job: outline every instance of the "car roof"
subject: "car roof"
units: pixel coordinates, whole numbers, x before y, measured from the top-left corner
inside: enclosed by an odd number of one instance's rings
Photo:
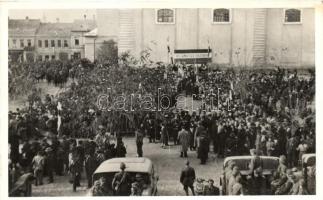
[[[314,165],[315,165],[316,159],[316,154],[314,153],[310,154],[303,154],[302,157],[302,162],[305,163],[306,163],[311,166]]]
[[[114,158],[107,160],[100,164],[100,165],[96,170],[94,173],[95,174],[99,173],[116,172],[120,171],[120,164],[121,162],[125,163],[126,167],[125,171],[130,172],[150,173],[151,173],[152,166],[152,162],[150,159],[146,158],[134,158],[127,157],[123,158]]]
[[[245,162],[249,162],[253,156],[249,155],[245,155],[247,156],[234,156],[226,157],[223,164],[224,167],[227,167],[229,161],[235,161],[238,166],[239,166],[239,163],[243,163],[244,164]],[[278,157],[268,156],[259,156],[261,159],[262,160],[266,162],[267,163],[267,161],[271,161],[269,160],[275,161],[276,165],[277,163],[278,165],[279,159]],[[268,163],[271,166],[268,168],[272,168],[273,167],[272,164],[270,164]]]

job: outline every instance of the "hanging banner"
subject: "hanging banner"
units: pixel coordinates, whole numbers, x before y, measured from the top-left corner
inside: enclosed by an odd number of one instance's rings
[[[182,49],[180,50],[174,50],[174,61],[177,62],[183,63],[184,62],[187,64],[198,64],[212,62],[212,50],[210,49]]]

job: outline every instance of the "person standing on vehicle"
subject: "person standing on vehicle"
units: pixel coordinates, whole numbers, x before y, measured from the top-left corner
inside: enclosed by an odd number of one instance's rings
[[[114,191],[115,196],[129,196],[130,194],[130,190],[131,190],[130,186],[131,182],[130,178],[127,172],[125,172],[126,165],[125,164],[125,163],[121,162],[120,165],[120,169],[122,170],[118,173],[116,173],[113,179],[112,183],[112,187]]]
[[[138,157],[142,157],[143,155],[143,148],[142,150],[143,145],[143,141],[144,135],[142,131],[143,130],[136,130],[135,135],[136,144],[137,148],[137,155]]]
[[[180,152],[180,157],[184,157],[187,158],[187,153],[190,141],[190,136],[188,132],[188,131],[185,130],[185,126],[183,124],[182,127],[181,131],[179,131],[178,135],[178,139],[177,139],[181,145]]]
[[[214,181],[213,179],[209,179],[208,182],[208,186],[207,184],[204,188],[203,195],[208,196],[216,196],[220,195],[220,192],[218,187],[214,186]]]
[[[193,185],[196,177],[195,174],[195,169],[190,166],[190,162],[187,160],[185,163],[186,166],[185,167],[181,172],[180,181],[184,187],[184,190],[187,196],[189,196],[188,188],[190,188],[192,192],[193,196],[195,196],[194,187]]]
[[[259,168],[260,167],[262,167],[262,161],[259,155],[260,153],[258,149],[252,149],[251,148],[250,153],[252,157],[249,165],[249,171],[248,173],[249,177],[253,177],[254,175],[255,170]]]

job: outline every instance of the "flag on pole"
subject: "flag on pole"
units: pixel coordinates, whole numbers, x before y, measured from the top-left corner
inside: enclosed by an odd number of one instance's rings
[[[169,39],[169,35],[166,40],[167,40],[167,45],[168,55],[170,52]]]
[[[211,50],[209,40],[208,38],[208,57],[209,57]]]

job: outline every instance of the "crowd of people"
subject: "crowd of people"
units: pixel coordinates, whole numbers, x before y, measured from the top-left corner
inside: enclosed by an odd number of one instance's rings
[[[302,155],[306,153],[315,153],[315,111],[313,107],[315,94],[315,74],[310,70],[303,74],[296,70],[270,69],[257,71],[247,70],[238,70],[208,69],[196,70],[192,67],[160,65],[154,68],[134,68],[126,65],[112,66],[81,60],[77,62],[64,63],[60,61],[37,63],[35,69],[30,66],[24,69],[36,79],[46,78],[48,83],[60,84],[66,82],[69,77],[75,79],[67,89],[56,96],[48,95],[43,99],[35,89],[28,98],[28,107],[9,113],[10,174],[14,174],[11,183],[15,182],[19,170],[33,172],[36,178],[36,184],[42,184],[43,175],[49,176],[49,182],[54,182],[53,171],[58,175],[70,172],[72,176],[73,190],[79,185],[80,175],[84,164],[90,187],[92,183],[91,176],[95,169],[103,160],[115,157],[124,157],[127,153],[121,138],[127,133],[135,133],[138,157],[144,156],[142,149],[144,136],[148,137],[150,143],[159,141],[162,148],[169,146],[171,141],[176,145],[181,145],[179,156],[188,157],[187,151],[195,151],[202,164],[206,164],[211,150],[219,157],[250,154],[250,149],[257,149],[260,155],[275,156],[286,156],[286,167],[291,169],[300,165]],[[97,103],[97,97],[107,92],[107,88],[111,88],[110,94],[112,97],[121,94],[126,95],[135,93],[142,97],[147,94],[155,96],[158,88],[173,97],[179,94],[193,95],[203,104],[195,112],[175,108],[176,99],[172,104],[173,109],[158,111],[141,111],[129,113],[115,110],[110,111],[100,110]],[[24,64],[19,67],[15,64],[12,68],[10,77],[15,77]],[[76,142],[78,137],[93,140],[90,142]],[[130,103],[126,100],[126,106]]]

